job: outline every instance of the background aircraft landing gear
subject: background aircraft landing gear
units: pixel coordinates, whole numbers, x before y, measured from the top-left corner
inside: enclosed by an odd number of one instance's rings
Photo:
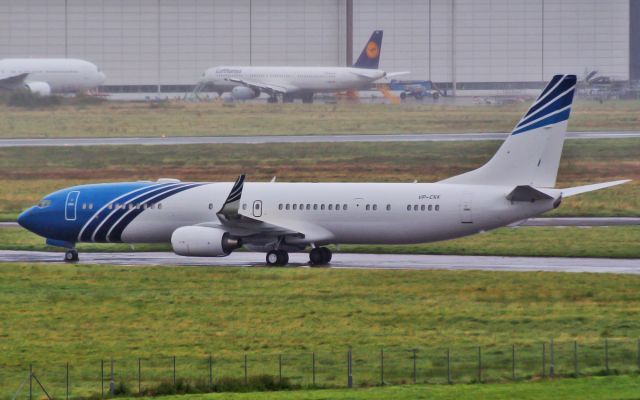
[[[324,247],[320,247],[318,248],[313,248],[309,254],[310,260],[310,265],[326,265],[331,261],[332,257],[332,253],[328,248]]]
[[[278,98],[274,95],[275,96],[270,96],[267,101],[269,103],[276,103],[278,102]]]
[[[289,263],[289,257],[288,253],[284,250],[272,250],[267,253],[266,258],[266,264],[269,266],[283,266]]]
[[[69,249],[65,251],[65,256],[64,258],[65,262],[75,262],[79,261],[78,251],[75,249]]]

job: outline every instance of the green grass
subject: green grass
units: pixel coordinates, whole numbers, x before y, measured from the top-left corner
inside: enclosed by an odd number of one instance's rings
[[[519,383],[479,385],[412,385],[358,389],[344,389],[259,393],[191,395],[185,396],[167,396],[162,399],[207,400],[227,399],[234,400],[286,400],[290,399],[311,400],[326,400],[330,399],[341,400],[375,399],[382,400],[417,400],[422,399],[436,400],[481,399],[494,400],[509,400],[514,399],[529,400],[559,399],[572,400],[587,400],[591,399],[606,400],[639,399],[638,392],[640,388],[640,382],[637,376],[624,376],[622,377],[596,377],[574,380],[568,379]]]
[[[266,181],[277,175],[279,181],[410,182],[416,179],[422,182],[432,182],[473,169],[486,162],[501,144],[497,141],[463,143],[338,143],[259,145],[224,145],[61,148],[0,148],[0,218],[13,221],[20,211],[35,203],[44,195],[58,189],[81,183],[109,181],[124,181],[165,177],[206,181],[233,180],[241,173],[248,173],[249,181]],[[640,216],[640,139],[613,140],[571,141],[566,143],[559,173],[559,187],[627,178],[636,180],[623,186],[565,199],[562,206],[550,215],[561,216]]]
[[[640,226],[625,226],[623,227],[598,227],[588,228],[574,227],[560,228],[533,227],[503,228],[493,231],[458,239],[435,243],[408,245],[341,245],[339,251],[353,253],[441,254],[517,256],[597,257],[618,258],[640,258],[640,248],[637,244],[640,233]],[[0,249],[9,250],[32,250],[63,251],[59,248],[46,246],[42,238],[21,228],[0,228]],[[165,251],[172,251],[169,244],[140,245],[112,244],[86,244],[78,244],[79,252]]]
[[[0,106],[0,137],[24,138],[29,137],[94,137],[161,136],[308,134],[401,133],[498,132],[510,131],[533,100],[520,104],[499,106],[410,104],[391,105],[371,104],[304,105],[300,104],[200,104],[178,103],[156,104],[111,102],[98,104],[62,105],[33,109]],[[640,124],[640,101],[613,101],[603,104],[592,102],[577,102],[572,109],[570,129],[577,131],[590,130],[635,130]]]
[[[453,381],[459,384],[476,380],[477,345],[483,348],[483,381],[503,381],[511,375],[511,344],[516,344],[519,379],[531,379],[540,374],[541,343],[555,337],[556,374],[573,374],[573,339],[579,340],[580,374],[600,374],[604,368],[603,338],[609,338],[610,367],[613,374],[636,370],[636,339],[640,334],[640,277],[632,275],[429,271],[374,271],[311,269],[118,267],[113,266],[0,264],[0,303],[2,307],[0,351],[0,388],[17,387],[30,361],[34,362],[37,373],[58,391],[64,381],[64,362],[71,362],[74,393],[95,391],[99,381],[100,359],[116,359],[116,378],[133,386],[137,379],[137,357],[142,357],[145,386],[170,378],[173,354],[177,357],[178,376],[201,381],[208,376],[207,356],[213,353],[216,380],[222,376],[243,377],[243,355],[248,354],[249,374],[277,375],[278,355],[284,354],[284,376],[305,387],[311,382],[311,351],[316,351],[318,385],[344,385],[344,363],[347,346],[353,346],[355,385],[372,385],[379,381],[379,348],[385,347],[385,381],[396,384],[411,381],[411,348],[418,348],[419,382],[442,383],[446,378],[446,348],[451,348]]]

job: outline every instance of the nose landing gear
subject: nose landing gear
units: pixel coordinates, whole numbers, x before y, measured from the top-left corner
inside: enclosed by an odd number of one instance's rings
[[[67,262],[75,262],[79,261],[79,257],[78,252],[76,249],[69,249],[65,252],[64,261]]]

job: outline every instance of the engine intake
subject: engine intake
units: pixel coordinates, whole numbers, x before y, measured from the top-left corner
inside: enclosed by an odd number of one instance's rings
[[[50,96],[51,94],[51,87],[48,83],[44,82],[29,82],[25,84],[26,88],[32,93],[37,94],[41,96]]]
[[[179,228],[174,231],[171,238],[171,242],[174,253],[183,256],[212,257],[221,257],[226,256],[236,249],[242,246],[240,238],[232,238],[229,233],[222,229],[211,227],[189,226]]]

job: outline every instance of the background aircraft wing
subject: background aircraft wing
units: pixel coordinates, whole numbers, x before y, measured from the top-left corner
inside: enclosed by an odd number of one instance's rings
[[[284,94],[294,92],[298,90],[298,88],[293,86],[278,85],[274,84],[270,84],[235,78],[228,78],[225,80],[232,82],[244,85],[258,91],[267,93],[272,95],[275,94]]]
[[[4,75],[0,76],[0,88],[13,90],[14,89],[24,86],[24,81],[29,74],[27,73],[21,73],[23,74],[8,75]]]

